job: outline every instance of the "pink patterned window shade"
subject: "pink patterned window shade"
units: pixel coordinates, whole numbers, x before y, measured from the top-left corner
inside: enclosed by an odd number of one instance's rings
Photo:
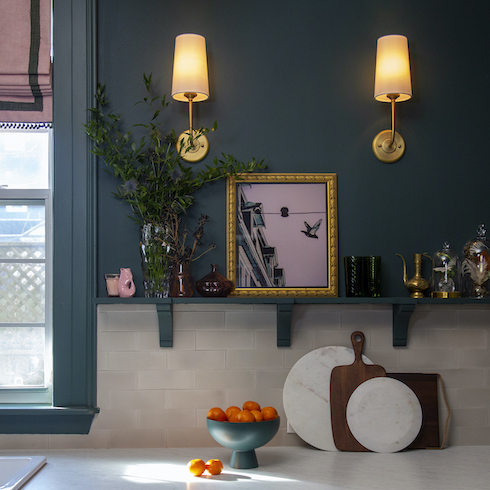
[[[33,122],[48,123],[52,121],[51,44],[51,0],[1,0],[0,5],[0,122],[11,122],[18,123]]]

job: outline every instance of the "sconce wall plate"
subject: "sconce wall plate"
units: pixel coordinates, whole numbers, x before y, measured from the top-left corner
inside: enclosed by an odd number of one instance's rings
[[[405,142],[401,135],[395,131],[394,139],[394,143],[391,145],[392,131],[390,130],[384,130],[377,134],[373,141],[372,148],[375,155],[379,160],[385,163],[393,163],[399,160],[403,156],[405,149]]]
[[[198,135],[198,131],[192,130],[192,139],[190,136],[190,131],[188,130],[179,135],[177,142],[177,150],[184,160],[190,163],[195,163],[200,161],[205,158],[208,153],[210,145],[207,137],[203,134]]]

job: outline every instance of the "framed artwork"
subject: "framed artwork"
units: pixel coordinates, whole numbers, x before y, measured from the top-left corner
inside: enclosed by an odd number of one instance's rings
[[[269,296],[280,297],[334,297],[338,296],[337,189],[336,174],[301,173],[295,174],[242,174],[236,178],[229,177],[227,183],[227,277],[237,286],[231,295],[249,297]]]

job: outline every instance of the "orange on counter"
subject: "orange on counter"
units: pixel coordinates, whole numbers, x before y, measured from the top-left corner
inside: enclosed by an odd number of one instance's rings
[[[196,476],[201,476],[204,472],[206,468],[206,463],[201,459],[194,459],[190,461],[189,461],[187,465],[188,468],[191,473]]]
[[[243,423],[255,422],[256,421],[254,415],[248,410],[241,410],[237,415],[238,422]]]
[[[268,406],[270,407],[264,407],[261,412],[263,417],[264,421],[277,419],[279,416],[277,411],[274,407]]]
[[[212,475],[218,475],[222,472],[223,466],[222,462],[218,459],[212,459],[207,462],[205,466],[207,471]]]
[[[244,403],[242,409],[251,411],[252,410],[261,410],[261,409],[260,405],[256,402],[252,401],[248,401]]]
[[[213,420],[222,421],[227,421],[228,419],[225,412],[222,409],[218,407],[213,407],[215,408],[210,409],[208,413],[208,418]]]

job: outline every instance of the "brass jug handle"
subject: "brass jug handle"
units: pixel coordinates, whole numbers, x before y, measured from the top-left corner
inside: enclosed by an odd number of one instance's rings
[[[434,260],[432,256],[431,256],[426,252],[421,255],[424,256],[430,259],[432,264],[432,267],[434,267]]]

